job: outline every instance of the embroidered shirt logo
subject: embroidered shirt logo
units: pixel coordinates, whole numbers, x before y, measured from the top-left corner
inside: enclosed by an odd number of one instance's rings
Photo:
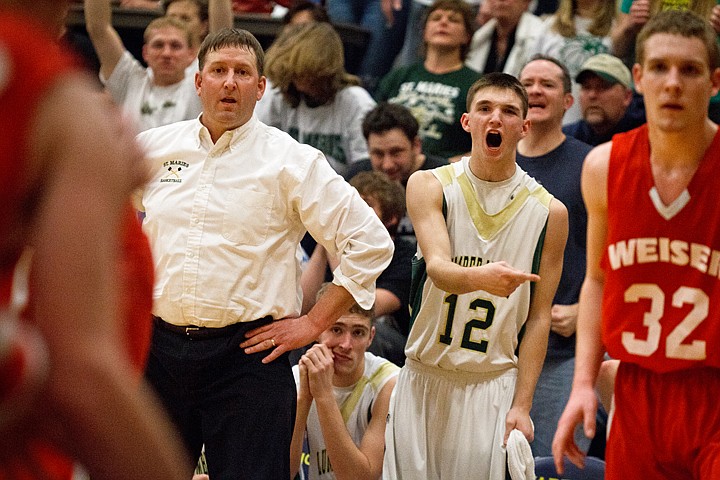
[[[160,180],[161,183],[182,183],[182,175],[185,170],[189,167],[189,164],[183,161],[177,160],[172,160],[163,163],[163,168],[166,173]]]

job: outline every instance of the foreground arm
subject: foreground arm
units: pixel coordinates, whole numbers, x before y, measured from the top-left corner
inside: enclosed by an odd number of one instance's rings
[[[565,206],[554,198],[550,206],[550,211],[539,271],[541,280],[536,283],[525,326],[526,330],[519,349],[518,362],[518,377],[512,405],[506,417],[506,429],[504,439],[505,444],[511,431],[516,428],[522,432],[530,442],[534,437],[533,430],[529,416],[536,384],[542,368],[546,352],[551,320],[552,301],[560,279],[564,249],[568,233],[568,215]]]
[[[110,0],[85,0],[84,11],[86,27],[87,31],[100,62],[100,74],[105,79],[109,79],[125,51],[123,43],[118,33],[112,25],[112,12],[110,4]]]
[[[121,214],[132,189],[143,179],[142,156],[133,139],[133,134],[91,91],[90,83],[73,78],[74,83],[63,82],[51,91],[43,102],[33,128],[35,168],[48,175],[35,224],[33,243],[35,249],[32,279],[33,305],[32,316],[42,332],[48,345],[51,368],[43,399],[44,419],[53,418],[52,425],[63,446],[84,465],[94,479],[121,479],[134,478],[175,479],[188,477],[192,470],[168,422],[152,395],[138,387],[125,353],[118,304],[117,256],[121,250],[119,246]]]
[[[480,290],[499,296],[508,296],[521,284],[527,281],[539,281],[539,276],[518,270],[503,261],[495,262],[478,267],[463,267],[452,262],[450,241],[442,211],[443,192],[440,182],[428,171],[418,171],[411,176],[406,189],[408,212],[415,230],[419,245],[426,263],[427,273],[437,287],[447,292],[459,294]]]
[[[563,456],[567,455],[571,462],[579,466],[584,465],[584,454],[574,442],[573,433],[577,424],[583,422],[585,433],[588,437],[594,437],[597,400],[594,388],[604,351],[601,336],[601,309],[604,275],[600,265],[607,233],[607,186],[608,164],[611,144],[607,143],[595,148],[587,157],[582,174],[582,190],[588,213],[587,264],[586,276],[581,290],[579,306],[576,346],[576,363],[572,389],[568,403],[559,421],[552,447],[555,463],[559,473],[563,472]]]

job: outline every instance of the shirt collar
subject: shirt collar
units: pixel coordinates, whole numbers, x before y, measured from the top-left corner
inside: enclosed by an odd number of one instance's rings
[[[199,149],[204,145],[210,150],[216,149],[220,148],[224,150],[228,148],[232,150],[235,146],[248,137],[250,133],[259,122],[255,113],[251,117],[246,123],[232,130],[227,131],[220,137],[215,145],[213,145],[209,131],[200,120],[202,113],[196,119],[198,128],[197,133],[197,145]]]

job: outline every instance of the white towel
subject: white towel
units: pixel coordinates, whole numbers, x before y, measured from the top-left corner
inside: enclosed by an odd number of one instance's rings
[[[506,447],[509,472],[512,480],[536,480],[534,465],[534,460],[530,446],[523,433],[517,429],[513,429],[510,433]]]

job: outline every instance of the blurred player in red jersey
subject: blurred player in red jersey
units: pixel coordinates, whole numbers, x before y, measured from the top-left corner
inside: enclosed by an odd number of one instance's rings
[[[583,464],[583,454],[573,442],[573,429],[582,421],[587,435],[594,436],[597,399],[593,390],[605,347],[611,357],[621,360],[615,384],[615,412],[606,451],[606,478],[701,479],[720,478],[720,410],[716,407],[720,391],[720,206],[717,200],[716,180],[720,174],[720,136],[717,125],[707,118],[709,100],[720,88],[720,55],[715,34],[706,21],[688,12],[669,11],[656,15],[637,37],[637,63],[633,69],[635,86],[644,97],[648,125],[614,137],[611,142],[596,147],[586,158],[581,185],[588,212],[587,272],[580,299],[575,374],[571,396],[558,426],[552,450],[560,472],[564,454],[576,465]]]
[[[122,333],[123,322],[131,317],[122,297],[134,294],[122,285],[129,275],[141,274],[145,260],[129,260],[132,251],[142,252],[144,239],[132,233],[134,220],[128,206],[129,193],[144,180],[142,156],[134,142],[132,132],[95,92],[92,81],[77,71],[72,60],[55,42],[64,20],[69,3],[55,0],[0,0],[0,175],[0,307],[7,308],[12,275],[22,250],[32,244],[33,253],[30,280],[30,305],[22,323],[6,312],[2,315],[5,334],[0,344],[0,454],[6,478],[66,478],[68,461],[60,459],[59,451],[85,465],[93,479],[161,478],[176,479],[185,477],[191,469],[154,399],[138,386]]]

